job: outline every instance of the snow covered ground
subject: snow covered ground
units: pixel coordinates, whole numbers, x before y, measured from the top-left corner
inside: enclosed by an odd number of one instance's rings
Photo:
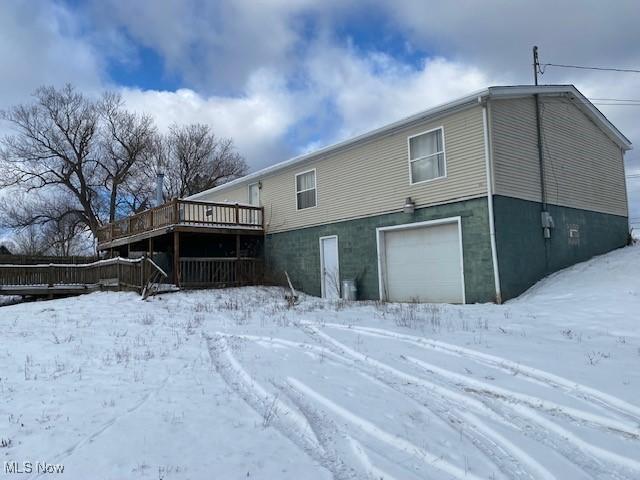
[[[305,296],[295,309],[287,309],[281,289],[262,288],[174,293],[142,301],[134,294],[98,293],[75,298],[0,307],[0,463],[3,469],[27,469],[31,461],[35,472],[6,476],[10,478],[37,478],[36,462],[64,466],[63,479],[229,479],[252,478],[277,479],[525,479],[640,478],[640,247],[630,247],[577,266],[546,279],[520,298],[505,305],[453,306],[331,302]]]

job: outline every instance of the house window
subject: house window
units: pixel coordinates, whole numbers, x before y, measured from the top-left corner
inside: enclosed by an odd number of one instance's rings
[[[443,134],[443,130],[440,126],[440,128],[413,136],[408,139],[409,145],[410,180],[411,184],[427,181],[446,176],[445,155],[445,151]]]
[[[316,169],[301,173],[296,175],[296,196],[297,208],[298,210],[315,207],[317,203],[316,192]]]
[[[259,206],[260,204],[260,187],[259,183],[253,183],[248,186],[248,203],[251,205],[255,206]]]

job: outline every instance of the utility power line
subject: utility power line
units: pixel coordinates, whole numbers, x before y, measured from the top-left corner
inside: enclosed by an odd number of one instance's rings
[[[595,105],[610,106],[640,106],[640,99],[627,99],[605,98],[588,98],[589,101]]]
[[[624,99],[606,98],[589,98],[589,100],[594,101],[606,101],[625,102],[640,102],[640,99]]]
[[[569,68],[590,70],[607,71],[619,72],[630,73],[640,73],[640,70],[635,69],[617,68],[599,67],[583,66],[577,65],[559,64],[549,63],[539,64],[539,65],[543,70],[541,73],[544,74],[544,69],[549,66],[563,68]]]

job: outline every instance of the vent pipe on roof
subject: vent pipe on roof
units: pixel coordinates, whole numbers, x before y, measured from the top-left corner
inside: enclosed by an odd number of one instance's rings
[[[163,191],[164,173],[158,171],[157,176],[156,187],[155,198],[155,202],[156,206],[160,206],[164,203],[163,198]]]

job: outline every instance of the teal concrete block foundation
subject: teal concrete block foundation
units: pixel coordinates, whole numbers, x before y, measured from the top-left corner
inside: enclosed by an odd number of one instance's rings
[[[295,287],[309,294],[319,296],[321,292],[319,237],[338,235],[340,274],[341,279],[356,279],[359,299],[379,299],[376,228],[458,216],[461,217],[466,299],[467,303],[495,301],[495,293],[488,222],[488,210],[486,197],[471,200],[417,209],[413,214],[395,213],[364,218],[279,233],[268,234],[265,239],[265,261],[267,270],[278,283],[283,281],[285,270],[289,274]]]
[[[558,270],[626,245],[628,235],[628,221],[626,217],[552,205],[547,206],[555,225],[548,240],[544,239],[540,221],[541,203],[494,195],[494,212],[498,261],[503,301],[515,297],[545,276]]]

